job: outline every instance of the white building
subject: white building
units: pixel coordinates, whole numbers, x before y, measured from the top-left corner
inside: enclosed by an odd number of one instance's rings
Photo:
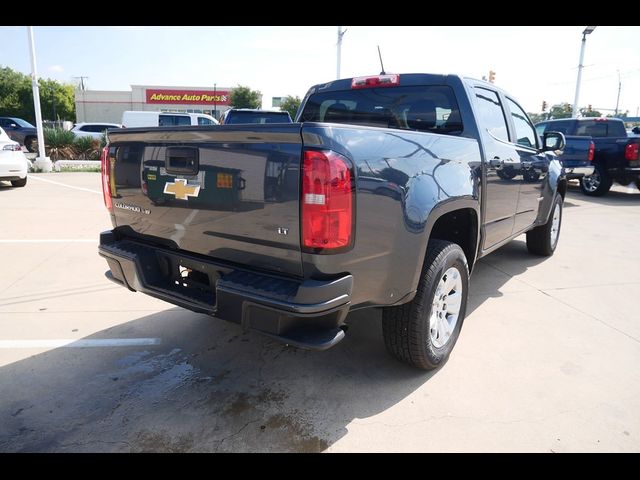
[[[100,122],[121,123],[122,112],[129,110],[199,113],[205,113],[219,118],[222,113],[230,108],[230,98],[231,88],[224,87],[216,88],[160,86],[131,85],[131,91],[76,90],[75,101],[77,122]]]

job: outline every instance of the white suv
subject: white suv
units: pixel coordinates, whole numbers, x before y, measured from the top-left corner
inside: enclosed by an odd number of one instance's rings
[[[114,128],[122,128],[122,125],[113,123],[89,123],[85,122],[76,124],[72,130],[76,137],[91,137],[99,140],[107,129]]]

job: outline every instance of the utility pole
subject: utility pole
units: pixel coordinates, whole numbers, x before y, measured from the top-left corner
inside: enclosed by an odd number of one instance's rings
[[[90,77],[86,76],[76,76],[71,78],[80,79],[80,83],[79,84],[80,90],[84,91],[85,89],[84,79],[88,79]]]
[[[619,103],[621,88],[621,79],[619,70],[617,71],[618,75],[618,89],[616,105],[614,117],[615,115],[617,118],[618,112]]]
[[[35,49],[32,26],[28,26],[29,47],[32,73],[31,73],[34,102],[34,107],[36,119],[36,124],[38,148],[38,156],[33,164],[46,172],[51,172],[53,165],[49,157],[46,157],[42,119],[38,80],[36,62]]]
[[[345,34],[347,30],[342,31],[342,26],[338,26],[337,48],[337,71],[336,78],[338,79],[340,78],[341,60],[341,52],[342,38],[344,34]]]
[[[56,108],[55,97],[55,88],[51,87],[50,91],[51,93],[52,104],[53,116],[53,121],[56,122],[57,120]]]
[[[218,84],[214,83],[214,113],[213,117],[217,119],[217,91],[216,89],[217,85]]]

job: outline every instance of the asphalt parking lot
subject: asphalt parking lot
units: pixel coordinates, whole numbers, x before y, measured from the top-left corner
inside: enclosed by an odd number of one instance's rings
[[[347,338],[335,348],[323,353],[295,350],[225,322],[178,308],[113,284],[104,278],[107,263],[97,255],[97,234],[111,226],[102,202],[99,173],[61,173],[31,175],[25,189],[0,185],[0,411],[0,451],[292,451],[296,452],[389,451],[608,451],[623,452],[640,451],[640,337],[640,191],[617,185],[605,198],[585,198],[576,187],[569,187],[559,247],[549,260],[528,255],[523,236],[479,262],[471,281],[470,312],[450,361],[437,373],[425,373],[405,366],[385,354],[378,311],[352,313]]]

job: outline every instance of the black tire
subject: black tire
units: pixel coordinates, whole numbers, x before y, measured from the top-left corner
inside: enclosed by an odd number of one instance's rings
[[[25,179],[15,180],[11,181],[12,186],[15,187],[22,187],[26,186],[27,182],[27,177],[23,178]]]
[[[604,167],[599,163],[595,165],[595,170],[592,176],[583,176],[580,181],[580,187],[583,193],[589,196],[604,196],[611,188],[613,181]]]
[[[531,230],[526,233],[526,242],[529,252],[536,255],[545,256],[552,256],[558,244],[562,222],[563,199],[560,195],[556,195],[549,217],[546,223]],[[554,218],[557,207],[559,219],[558,217],[557,231],[552,235],[554,224]]]
[[[504,168],[496,171],[496,173],[498,177],[504,180],[510,180],[516,177],[517,173],[513,168],[505,169]]]
[[[37,150],[37,141],[36,137],[30,136],[32,137],[26,137],[24,143],[25,148],[31,153],[35,153]]]
[[[540,178],[540,173],[534,169],[526,169],[523,174],[523,178],[525,182],[533,183],[538,181]]]
[[[382,318],[383,334],[386,347],[390,354],[399,360],[421,369],[428,370],[434,369],[444,364],[455,345],[466,313],[469,279],[469,273],[466,257],[459,245],[450,242],[438,240],[431,240],[428,245],[426,257],[416,295],[411,302],[398,306],[384,308]],[[445,272],[452,267],[460,274],[461,285],[460,291],[461,301],[457,319],[449,337],[444,344],[439,347],[434,344],[430,330],[430,319],[435,298],[441,279],[445,280]],[[449,293],[454,292],[453,288]]]

